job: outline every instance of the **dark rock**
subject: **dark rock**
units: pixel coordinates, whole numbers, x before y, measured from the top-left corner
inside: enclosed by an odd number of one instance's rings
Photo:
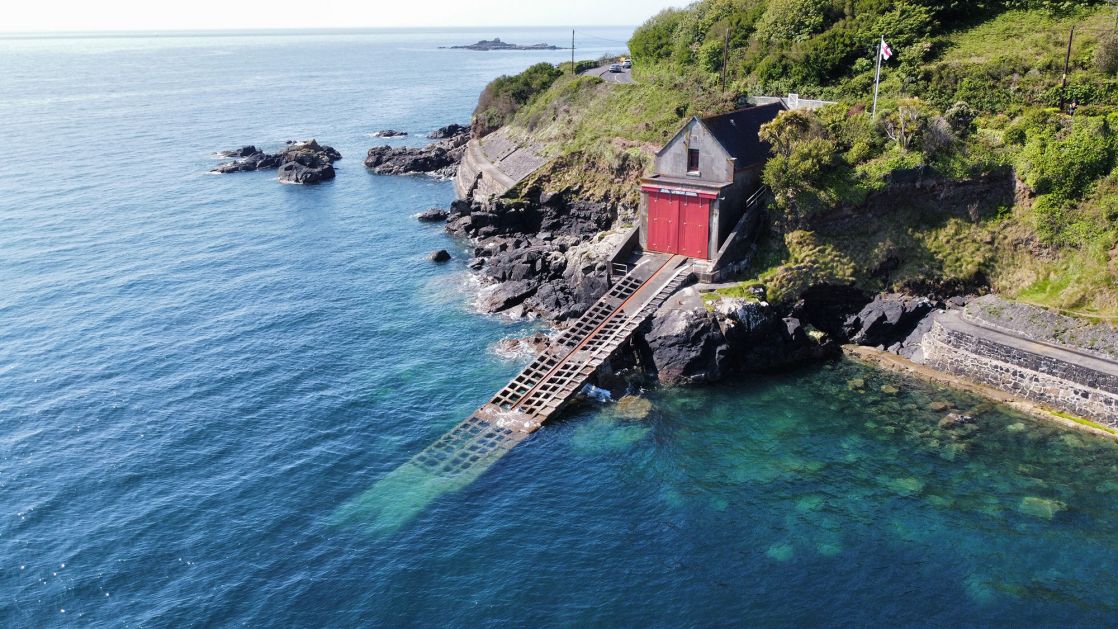
[[[818,341],[810,335],[800,319],[793,317],[781,317],[778,310],[768,303],[741,299],[723,299],[715,304],[715,312],[724,335],[730,345],[729,368],[740,371],[765,371],[792,367],[809,361],[822,359],[840,351],[838,345],[829,339]]]
[[[315,139],[303,142],[288,141],[285,147],[273,155],[263,153],[252,146],[246,146],[235,153],[249,153],[239,160],[222,164],[210,171],[221,174],[279,168],[279,181],[286,183],[311,184],[335,178],[335,172],[332,164],[341,158],[340,153],[332,147],[320,145]]]
[[[428,259],[433,262],[440,263],[446,262],[451,260],[452,258],[449,252],[444,249],[429,253]]]
[[[729,348],[714,314],[702,307],[689,310],[663,309],[656,314],[649,330],[644,336],[659,378],[662,383],[670,385],[712,382],[721,379]]]
[[[322,163],[315,166],[297,161],[290,161],[282,164],[278,171],[278,178],[281,183],[304,184],[315,184],[325,181],[334,179],[336,174],[332,165],[328,163]]]
[[[263,152],[252,145],[248,145],[237,149],[221,151],[217,155],[224,158],[245,158],[251,155]]]
[[[382,130],[371,134],[372,137],[386,138],[403,137],[409,136],[407,132],[389,129],[387,130]]]
[[[449,216],[449,212],[447,210],[439,208],[431,208],[417,215],[417,220],[424,222],[438,222],[447,220]]]
[[[391,175],[426,174],[441,178],[452,178],[465,152],[470,132],[466,129],[456,134],[421,148],[381,146],[369,149],[364,164],[375,173]]]
[[[538,290],[538,285],[527,281],[518,281],[514,282],[504,282],[485,288],[479,297],[479,306],[484,312],[491,313],[500,312],[521,304]]]
[[[470,127],[454,123],[453,123],[431,132],[427,136],[429,139],[442,140],[469,133]]]
[[[913,297],[897,294],[883,294],[877,296],[856,315],[849,317],[843,327],[843,333],[851,342],[862,345],[887,347],[905,340],[913,331],[924,317],[937,307],[936,303],[924,297]]]
[[[556,46],[544,43],[529,45],[519,45],[503,42],[498,37],[492,40],[481,40],[474,44],[466,45],[450,46],[449,49],[463,49],[483,51],[502,50],[561,50]]]

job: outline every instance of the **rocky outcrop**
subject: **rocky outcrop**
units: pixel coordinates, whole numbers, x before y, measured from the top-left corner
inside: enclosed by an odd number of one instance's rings
[[[553,322],[561,322],[579,316],[608,289],[608,266],[606,261],[623,236],[619,233],[599,238],[599,234],[610,229],[616,217],[615,209],[603,203],[567,202],[562,195],[551,195],[542,203],[499,201],[485,206],[460,201],[453,203],[448,216],[447,230],[451,233],[475,241],[474,256],[468,265],[489,281],[517,283],[519,299],[509,300],[502,291],[494,297],[485,296],[478,303],[485,312],[500,312],[519,306],[515,314],[534,314]]]
[[[438,140],[448,139],[470,132],[469,126],[452,123],[433,131],[427,135],[427,139]]]
[[[391,138],[404,137],[408,136],[408,132],[389,129],[375,132],[369,135],[372,137],[381,138]]]
[[[474,44],[445,47],[440,48],[473,50],[480,51],[489,51],[498,50],[505,51],[514,50],[518,51],[529,50],[561,50],[558,46],[543,43],[528,45],[520,45],[503,42],[499,37],[492,40],[481,40]]]
[[[843,327],[844,336],[856,344],[889,348],[906,339],[913,331],[924,317],[942,305],[926,297],[916,297],[897,294],[882,294],[877,296],[857,314],[848,317]]]
[[[377,174],[398,175],[424,174],[443,179],[454,178],[458,166],[466,150],[466,144],[469,139],[469,130],[465,129],[456,134],[421,148],[381,146],[370,148],[364,162],[366,167]]]
[[[447,210],[440,208],[431,208],[419,214],[415,217],[421,222],[440,222],[444,221],[448,218],[449,214]]]
[[[443,263],[451,260],[452,258],[451,254],[445,249],[441,249],[436,251],[429,254],[428,259],[433,262],[438,263]]]
[[[319,144],[315,139],[300,142],[289,141],[286,146],[275,154],[267,154],[251,145],[220,153],[223,156],[240,158],[235,161],[222,164],[210,171],[223,174],[238,172],[245,172],[277,168],[279,182],[297,184],[314,184],[335,178],[334,162],[341,159],[341,154],[332,147]]]
[[[704,308],[699,307],[691,309],[664,308],[656,314],[643,336],[661,384],[672,385],[714,382],[722,378],[730,348],[723,335],[715,315]]]

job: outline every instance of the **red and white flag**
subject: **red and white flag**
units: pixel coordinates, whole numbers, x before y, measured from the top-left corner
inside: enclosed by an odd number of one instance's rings
[[[880,53],[883,60],[889,60],[894,54],[892,49],[882,37],[880,47]]]

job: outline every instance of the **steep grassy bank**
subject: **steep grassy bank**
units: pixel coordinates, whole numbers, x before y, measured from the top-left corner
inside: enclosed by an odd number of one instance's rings
[[[851,284],[867,291],[990,288],[1027,301],[1098,317],[1118,317],[1118,209],[1115,158],[1118,147],[1118,41],[1113,32],[1114,11],[1091,2],[1000,1],[964,3],[876,0],[709,0],[656,16],[638,30],[631,41],[637,85],[607,85],[596,79],[559,73],[529,94],[520,93],[517,106],[500,119],[515,133],[542,143],[555,162],[525,186],[548,189],[570,188],[587,197],[635,206],[639,176],[648,170],[653,153],[689,116],[717,113],[742,104],[746,95],[791,92],[841,101],[815,114],[788,114],[766,131],[776,150],[764,177],[774,191],[774,227],[748,280],[767,283],[771,297],[792,301],[812,284]],[[876,120],[869,115],[876,41],[883,33],[897,53],[883,69],[882,98]],[[1066,100],[1080,106],[1073,117],[1057,109],[1069,29],[1078,29],[1072,45]]]

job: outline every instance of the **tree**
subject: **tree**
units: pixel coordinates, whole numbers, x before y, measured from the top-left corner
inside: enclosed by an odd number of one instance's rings
[[[820,137],[823,132],[823,128],[817,116],[813,113],[806,110],[786,110],[780,112],[775,119],[763,125],[759,131],[759,138],[770,144],[774,153],[779,156],[787,157],[792,154],[797,145],[807,140]]]

